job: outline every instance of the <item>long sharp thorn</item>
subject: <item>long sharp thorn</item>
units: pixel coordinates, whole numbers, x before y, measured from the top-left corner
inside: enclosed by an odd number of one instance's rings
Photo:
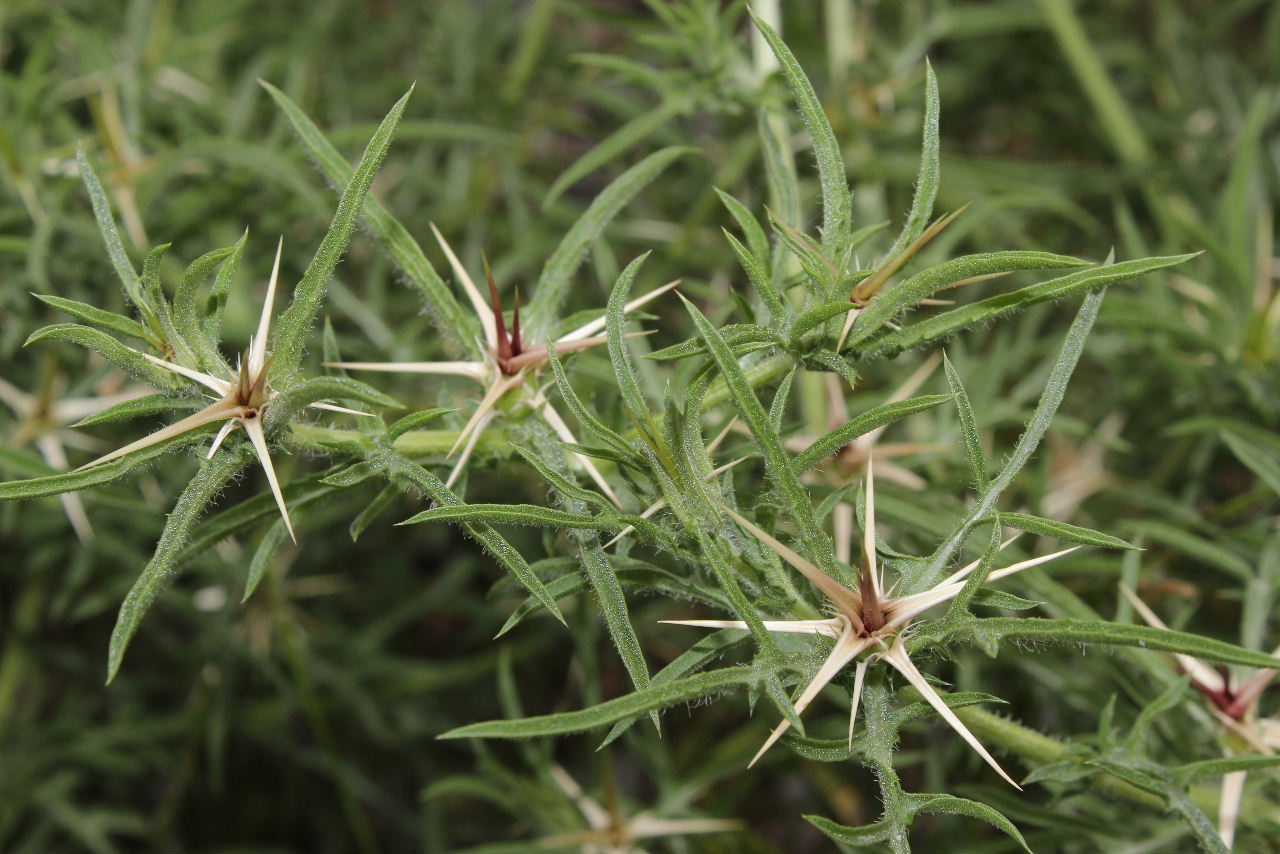
[[[868,452],[866,468],[864,503],[864,533],[862,546],[863,556],[863,571],[868,574],[878,603],[883,597],[883,589],[878,570],[875,537],[875,506],[873,456]]]
[[[272,493],[275,499],[292,541],[296,543],[296,537],[287,508],[271,459],[263,427],[260,419],[242,421],[243,426],[250,439],[256,454],[265,473]]]
[[[220,395],[225,395],[234,387],[232,383],[208,375],[198,371],[175,364],[143,352],[135,351],[154,364],[172,372],[186,377],[201,384]]]
[[[841,620],[833,618],[818,620],[792,620],[780,621],[766,620],[761,622],[765,629],[772,632],[798,634],[820,634],[837,640],[841,634]],[[729,620],[662,620],[658,623],[706,628],[729,628],[747,630],[748,626],[745,621]]]
[[[829,655],[795,704],[796,713],[801,714],[826,685],[855,657],[871,642],[857,637],[848,631],[842,635]],[[766,741],[747,765],[750,769],[760,758],[790,727],[790,720],[784,719],[772,732]]]
[[[491,410],[481,414],[480,419],[470,426],[472,427],[469,439],[466,443],[446,482],[446,487],[452,488],[464,469],[479,439],[496,414]]]
[[[868,663],[866,659],[856,662],[854,687],[851,699],[851,708],[848,733],[848,748],[852,748],[858,709]]]
[[[505,324],[501,301],[493,274],[485,253],[482,251],[482,261],[486,276],[493,314],[497,343],[496,350],[499,360],[506,360],[515,355],[512,344],[512,339],[508,334]]]
[[[451,457],[466,441],[482,418],[486,417],[496,404],[503,394],[523,381],[523,376],[518,375],[508,378],[503,378],[493,384],[485,394],[475,412],[459,434],[447,457]]]
[[[443,361],[440,362],[324,362],[325,366],[356,370],[366,370],[384,372],[413,373],[464,376],[483,383],[489,372],[481,362]]]
[[[716,502],[719,507],[786,561],[817,587],[845,612],[857,613],[861,607],[860,597],[854,592],[845,587],[820,568],[785,545],[743,516],[720,502]]]
[[[477,287],[435,224],[431,222],[430,227],[481,322],[486,342],[490,348],[497,349],[498,342],[493,312],[485,303]]]
[[[265,364],[265,357],[282,253],[283,237],[281,237],[278,246],[256,334],[252,342],[249,357],[249,370],[251,377],[256,379],[263,371]]]
[[[838,341],[835,350],[837,354],[841,352],[848,336],[857,318],[861,312],[861,308],[856,308],[850,310],[846,315]]]
[[[211,459],[225,439],[237,424],[237,419],[231,417],[222,427],[217,434],[206,456],[206,459]]]
[[[945,703],[912,662],[906,652],[899,634],[889,651],[882,653],[882,657],[898,670],[951,727],[1004,779],[1020,792],[1022,789],[1003,769],[980,742]]]
[[[680,285],[682,280],[676,280],[666,284],[628,302],[623,309],[623,314],[625,315]],[[600,330],[604,329],[607,324],[606,318],[602,316],[563,336],[555,342],[558,344],[593,335]]]
[[[1225,847],[1229,850],[1233,847],[1235,833],[1247,775],[1247,771],[1234,771],[1224,775],[1222,782],[1219,816],[1219,834]]]
[[[614,505],[621,509],[622,503],[607,481],[589,457],[574,451],[572,456],[588,473],[591,478]],[[540,409],[542,415],[544,419],[564,442],[572,444],[578,444],[576,438],[563,419],[549,402],[544,402]]]
[[[307,404],[307,407],[317,409],[342,413],[364,417],[374,417],[374,414],[332,404],[320,402]]]
[[[238,409],[220,401],[202,410],[96,459],[79,467],[74,471],[81,471],[126,455],[135,451],[161,442],[211,423],[233,417]]]
[[[523,350],[523,345],[520,316],[520,293],[518,287],[514,291],[513,322],[512,321],[511,342],[512,354],[516,356],[520,355]]]

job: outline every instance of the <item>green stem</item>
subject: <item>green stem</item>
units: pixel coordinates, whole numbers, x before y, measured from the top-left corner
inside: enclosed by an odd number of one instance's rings
[[[953,710],[957,717],[983,742],[993,744],[1017,756],[1029,769],[1066,759],[1070,749],[1069,745],[1023,725],[973,706]],[[1110,775],[1099,775],[1091,779],[1091,786],[1098,794],[1121,798],[1132,803],[1163,810],[1165,806],[1161,799]],[[906,685],[902,690],[903,697],[910,702],[918,702],[924,699],[915,688]]]
[[[374,437],[360,431],[327,427],[314,424],[293,423],[285,440],[287,444],[295,448],[329,453],[333,444],[346,445],[354,444],[371,451],[376,447]],[[394,447],[397,452],[409,458],[445,457],[453,447],[459,434],[458,430],[418,430],[406,432],[395,440]],[[481,434],[475,450],[483,452],[502,452],[509,449],[510,443],[505,431],[496,425],[492,425]]]

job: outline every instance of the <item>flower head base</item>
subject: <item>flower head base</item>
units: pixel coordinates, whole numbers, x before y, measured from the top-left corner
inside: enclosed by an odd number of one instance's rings
[[[795,702],[796,713],[802,713],[828,683],[852,661],[856,665],[848,738],[852,741],[866,667],[881,658],[906,678],[946,722],[1008,783],[1020,788],[952,711],[911,661],[904,644],[905,631],[913,619],[935,606],[958,596],[964,587],[966,577],[981,565],[978,560],[956,571],[933,588],[897,598],[886,594],[875,548],[874,473],[869,459],[866,480],[866,515],[858,591],[854,591],[744,517],[722,504],[720,508],[807,578],[833,605],[837,615],[828,619],[764,621],[766,631],[825,635],[836,643],[813,678]],[[1074,551],[1074,547],[991,571],[986,580],[993,581],[1047,562]],[[747,628],[746,622],[733,620],[673,620],[666,623],[712,628]],[[782,720],[750,762],[751,766],[791,727],[788,720]]]
[[[521,325],[519,295],[517,291],[510,331],[506,325],[501,300],[488,261],[484,259],[490,302],[486,303],[475,283],[439,230],[432,223],[431,228],[480,322],[484,339],[476,343],[477,360],[466,361],[382,363],[372,362],[336,362],[325,364],[346,369],[462,376],[473,379],[487,388],[476,409],[460,432],[448,456],[461,452],[446,482],[451,488],[464,469],[481,435],[498,414],[497,405],[508,393],[523,386],[549,363],[549,348],[554,347],[558,354],[580,351],[605,343],[609,337],[599,334],[607,323],[603,316],[545,344],[529,346]],[[563,419],[547,400],[545,389],[534,389],[522,402],[536,411],[565,443],[576,444],[576,439]],[[575,453],[571,455],[615,505],[622,506],[617,495],[589,457]],[[630,312],[677,286],[680,282],[674,281],[628,303],[624,311]]]
[[[269,387],[270,361],[266,350],[283,246],[282,239],[278,247],[257,330],[231,379],[223,379],[144,353],[139,354],[157,366],[195,381],[217,395],[213,402],[198,412],[81,466],[79,470],[105,463],[141,449],[217,422],[224,422],[206,456],[211,459],[232,430],[239,426],[244,429],[262,466],[290,537],[296,542],[296,538],[280,486],[270,457],[262,417],[277,393]],[[364,416],[368,413],[326,403],[311,403],[309,407]]]

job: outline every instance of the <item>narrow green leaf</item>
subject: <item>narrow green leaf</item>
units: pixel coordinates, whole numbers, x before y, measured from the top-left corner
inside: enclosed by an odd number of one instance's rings
[[[254,457],[251,446],[245,442],[239,443],[203,461],[198,471],[179,497],[168,517],[152,558],[133,585],[121,606],[108,648],[107,684],[112,681],[120,668],[125,652],[143,617],[161,591],[172,579],[176,571],[175,561],[198,518],[231,478],[237,475]]]
[[[998,521],[1001,525],[1056,539],[1063,542],[1117,549],[1138,550],[1139,547],[1119,538],[1093,530],[1045,518],[1022,513],[1000,512]]]
[[[989,483],[985,454],[978,433],[975,415],[968,395],[952,364],[944,353],[944,369],[956,406],[966,455],[975,487],[979,495],[985,492]]]
[[[236,253],[238,247],[232,246],[211,251],[199,257],[188,266],[175,292],[172,305],[174,323],[179,337],[188,345],[196,357],[196,362],[202,369],[211,370],[222,365],[222,360],[216,349],[216,340],[207,338],[203,320],[206,314],[198,299],[200,287]]]
[[[697,149],[681,146],[672,146],[657,151],[623,173],[598,195],[570,229],[545,264],[539,276],[537,288],[527,307],[527,325],[530,330],[543,330],[549,328],[552,320],[568,290],[572,277],[584,259],[588,250],[605,228],[634,197],[678,158]]]
[[[807,77],[793,54],[770,25],[752,12],[752,18],[777,58],[811,138],[817,160],[823,201],[823,245],[841,251],[847,242],[852,220],[852,201],[846,177],[842,153],[822,106]]]
[[[805,312],[798,318],[792,326],[788,335],[790,347],[797,349],[800,345],[800,339],[804,334],[834,318],[839,317],[858,307],[855,303],[846,299],[819,305]]]
[[[1222,438],[1235,456],[1252,471],[1276,494],[1280,496],[1280,459],[1267,453],[1265,449],[1236,433],[1226,430],[1221,433]]]
[[[1240,771],[1248,772],[1280,767],[1280,756],[1272,755],[1252,755],[1250,756],[1229,757],[1196,761],[1175,768],[1173,772],[1176,780],[1184,786],[1201,779],[1221,776]]]
[[[502,565],[522,585],[543,604],[552,615],[563,624],[564,618],[557,605],[540,580],[517,550],[489,525],[483,523],[467,522],[463,525],[470,534],[478,540],[490,555]],[[465,506],[461,500],[437,477],[427,469],[393,452],[383,451],[370,459],[383,467],[388,473],[389,478],[401,477],[426,492],[439,507]]]
[[[755,217],[744,204],[730,194],[716,187],[716,193],[743,233],[746,243],[747,253],[767,279],[769,274],[770,255],[767,235]],[[732,235],[726,230],[726,235],[732,239]]]
[[[623,525],[614,520],[604,520],[599,517],[528,504],[492,504],[478,503],[434,507],[416,514],[400,524],[404,525],[439,521],[526,525],[560,529],[611,531],[619,530]]]
[[[77,324],[66,323],[47,326],[33,333],[25,342],[25,346],[44,339],[65,340],[93,350],[137,380],[166,391],[174,392],[187,390],[191,385],[189,381],[154,365],[137,352],[100,330]]]
[[[906,400],[878,406],[854,418],[817,440],[797,456],[792,464],[797,474],[803,474],[829,456],[835,453],[855,439],[885,425],[890,424],[912,414],[932,408],[952,400],[952,395],[925,395]]]
[[[412,86],[391,109],[371,139],[342,196],[328,231],[294,291],[293,300],[279,319],[273,339],[274,372],[280,385],[285,388],[295,379],[302,356],[305,339],[324,300],[329,280],[353,233],[374,177],[387,151],[408,99],[413,91]]]
[[[761,450],[768,475],[781,492],[785,503],[811,559],[828,571],[835,570],[836,563],[831,541],[818,523],[806,490],[796,472],[804,470],[794,466],[769,418],[729,347],[718,332],[696,306],[682,297],[698,332],[705,342],[730,391],[739,413],[747,425]]]
[[[900,313],[914,307],[946,285],[973,277],[1027,270],[1047,270],[1086,266],[1088,262],[1073,257],[1038,251],[1023,250],[985,253],[959,257],[929,267],[896,284],[890,286],[877,295],[857,318],[845,345],[856,350],[861,343],[881,330]]]
[[[420,428],[442,416],[458,410],[451,408],[433,408],[414,412],[395,421],[388,429],[388,439],[393,442],[406,432]]]
[[[1139,647],[1159,651],[1184,654],[1205,660],[1270,669],[1280,669],[1280,659],[1226,642],[1189,633],[1140,625],[1068,619],[991,617],[976,621],[973,628],[979,636],[995,640],[1012,640]]]
[[[87,469],[22,480],[0,483],[0,501],[26,499],[58,494],[108,483],[169,451],[203,440],[212,431],[211,427],[201,430],[194,430],[142,449],[118,459]]]
[[[373,235],[420,293],[438,328],[470,352],[474,351],[473,339],[480,333],[475,315],[463,309],[409,231],[373,195],[366,195],[364,203],[364,219]],[[349,164],[305,113],[279,89],[264,81],[260,81],[283,111],[312,159],[334,187],[342,187],[351,183],[354,174]]]
[[[607,308],[607,346],[614,373],[623,402],[632,421],[651,448],[661,455],[664,447],[661,430],[650,411],[634,372],[627,348],[625,332],[626,318],[624,312],[636,275],[649,253],[645,253],[634,260],[625,268],[612,289]]]
[[[376,407],[403,408],[396,400],[364,382],[341,376],[322,376],[309,379],[274,397],[270,407],[265,411],[269,427],[276,428],[285,425],[310,404],[322,401],[338,400],[362,402]]]
[[[98,308],[89,304],[52,295],[32,294],[38,299],[58,309],[95,325],[141,341],[147,342],[159,347],[161,343],[141,324],[130,318]]]
[[[270,525],[254,552],[250,562],[249,569],[241,602],[242,604],[248,601],[270,569],[280,548],[288,541],[288,530],[281,518]],[[291,512],[296,515],[296,507]]]
[[[90,197],[91,205],[110,258],[127,296],[136,307],[143,311],[147,309],[142,293],[137,272],[129,259],[118,232],[107,195],[98,177],[83,150],[77,149],[77,166]]]
[[[915,185],[915,192],[909,215],[896,239],[877,267],[896,257],[922,234],[932,214],[940,180],[940,155],[939,136],[940,102],[937,81],[930,62],[926,59],[925,66],[926,78],[925,113],[922,131],[921,154]]]
[[[144,416],[171,412],[175,410],[197,410],[209,404],[207,399],[196,397],[179,398],[164,394],[152,394],[118,403],[86,417],[69,426],[77,428],[115,422]]]
[[[1031,850],[1024,838],[1010,820],[993,808],[981,803],[947,794],[907,794],[913,813],[944,814],[966,816],[984,821],[999,829],[1018,842],[1020,846],[1030,854]]]
[[[1004,467],[990,484],[953,534],[946,539],[933,554],[925,571],[917,581],[920,589],[926,589],[936,583],[950,560],[976,524],[990,513],[999,497],[1030,458],[1046,433],[1061,402],[1088,335],[1097,317],[1105,292],[1103,287],[1087,294],[1068,332],[1058,358],[1053,366],[1035,410]]]
[[[752,285],[760,296],[771,316],[774,320],[780,322],[786,317],[786,309],[780,295],[771,280],[769,271],[731,234],[726,229],[724,233]]]
[[[512,720],[495,720],[467,725],[441,734],[439,739],[476,738],[525,738],[581,732],[616,722],[623,719],[698,699],[750,684],[756,678],[749,668],[729,667],[700,673],[675,680],[651,685],[618,698],[578,711]]]
[[[221,340],[221,328],[223,313],[230,289],[243,256],[249,233],[247,228],[233,247],[219,269],[205,306],[203,326],[206,339],[210,342],[217,342]],[[205,355],[213,362],[220,361],[221,357],[215,350]]]
[[[1195,255],[1188,254],[1143,259],[1102,266],[1069,274],[1065,276],[953,309],[867,342],[863,355],[891,355],[944,338],[968,327],[993,320],[1043,302],[1060,299],[1087,290],[1115,284],[1184,262]]]
[[[579,532],[576,536],[578,542],[580,563],[583,573],[591,587],[613,643],[637,691],[642,691],[650,685],[648,668],[630,616],[623,589],[595,534]],[[649,710],[656,730],[661,730],[656,710]]]

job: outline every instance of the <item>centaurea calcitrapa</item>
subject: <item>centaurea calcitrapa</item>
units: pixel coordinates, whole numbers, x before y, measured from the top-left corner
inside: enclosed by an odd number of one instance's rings
[[[884,660],[907,679],[958,734],[1008,783],[1020,788],[940,697],[911,660],[904,644],[911,622],[926,611],[957,596],[964,587],[964,579],[979,566],[979,560],[962,567],[930,589],[899,597],[886,590],[882,571],[878,564],[875,544],[874,471],[870,458],[864,483],[866,512],[857,590],[848,587],[731,508],[721,505],[722,510],[799,572],[826,596],[836,615],[823,619],[763,621],[767,630],[778,633],[820,634],[836,641],[834,647],[794,704],[800,714],[847,665],[855,663],[854,686],[847,740],[852,744],[860,695],[867,668],[875,660]],[[1059,558],[1079,548],[1073,547],[992,570],[986,580],[994,581]],[[670,624],[712,628],[748,629],[744,620],[666,620]],[[784,718],[749,763],[753,765],[791,726]]]
[[[481,400],[458,435],[447,456],[459,454],[445,485],[451,488],[463,472],[483,432],[499,414],[501,401],[510,393],[524,389],[518,403],[534,410],[565,443],[576,444],[577,440],[568,425],[546,397],[546,388],[537,385],[536,377],[549,362],[549,348],[555,348],[556,355],[581,351],[608,342],[604,315],[569,332],[537,345],[529,341],[542,335],[541,330],[526,330],[521,326],[519,293],[515,298],[510,330],[506,323],[502,301],[488,261],[484,260],[490,303],[486,301],[462,262],[433,223],[431,229],[479,320],[484,338],[474,344],[479,357],[469,361],[395,362],[332,362],[327,365],[346,369],[466,377],[486,388]],[[618,507],[622,504],[611,485],[588,456],[574,452],[571,457],[585,470],[604,494]],[[627,303],[624,313],[629,313],[676,287],[680,281],[673,281]]]
[[[282,518],[290,536],[296,543],[296,537],[271,457],[263,421],[266,411],[278,394],[270,385],[271,362],[267,350],[283,245],[282,238],[278,245],[256,332],[233,372],[227,366],[228,380],[139,351],[135,351],[155,366],[193,381],[215,394],[213,402],[197,412],[81,466],[78,471],[108,462],[183,434],[216,423],[223,423],[205,456],[210,460],[237,425],[244,430],[262,467]],[[311,402],[307,407],[364,416],[368,413],[325,402]]]

